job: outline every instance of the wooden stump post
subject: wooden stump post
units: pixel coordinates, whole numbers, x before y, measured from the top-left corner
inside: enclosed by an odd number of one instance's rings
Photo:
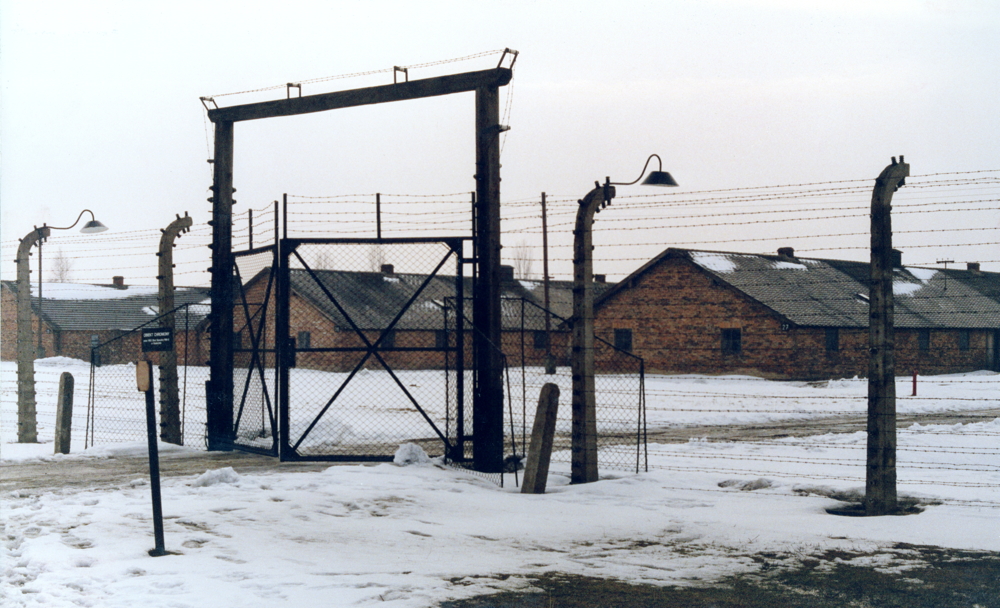
[[[61,454],[69,454],[71,449],[71,437],[74,383],[74,377],[68,372],[63,372],[60,377],[57,402],[56,422],[54,446],[54,453]]]
[[[558,401],[560,392],[558,386],[552,383],[546,383],[542,388],[533,425],[533,429],[525,467],[524,476],[521,493],[528,493],[541,494],[545,492],[558,411]]]

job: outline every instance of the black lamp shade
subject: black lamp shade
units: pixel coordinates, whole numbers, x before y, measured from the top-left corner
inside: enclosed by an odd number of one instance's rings
[[[95,219],[90,221],[89,221],[81,228],[80,232],[85,234],[89,234],[103,232],[109,229],[103,224]]]
[[[669,172],[659,171],[652,171],[642,183],[642,185],[646,185],[670,187],[677,187],[678,185]]]

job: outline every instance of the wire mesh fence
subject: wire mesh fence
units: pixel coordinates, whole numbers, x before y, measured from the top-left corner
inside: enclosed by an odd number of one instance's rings
[[[179,420],[180,444],[199,447],[205,444],[205,407],[204,384],[208,377],[208,368],[202,364],[207,358],[208,337],[204,324],[208,306],[202,304],[185,304],[104,342],[92,341],[86,409],[74,409],[73,432],[84,437],[84,448],[107,443],[141,441],[147,437],[144,397],[136,387],[136,362],[147,359],[159,366],[158,378],[162,381],[164,352],[143,352],[142,329],[157,328],[164,318],[172,315],[174,323],[172,348],[177,364],[177,389],[173,419]],[[156,381],[161,408],[166,400],[164,382]],[[158,421],[166,418],[162,409],[158,408]]]
[[[277,456],[277,394],[278,380],[277,371],[275,274],[276,246],[269,246],[234,254],[234,267],[239,286],[234,309],[233,384],[233,428],[235,445],[243,449]]]
[[[506,400],[505,423],[507,457],[523,457],[527,450],[539,395],[544,384],[553,383],[561,389],[552,458],[553,462],[570,463],[572,422],[571,326],[569,320],[554,314],[526,298],[505,298],[503,302],[502,348],[507,364],[505,375]],[[598,464],[600,469],[641,471],[646,469],[644,367],[642,359],[598,337],[595,341],[595,395],[597,430]]]

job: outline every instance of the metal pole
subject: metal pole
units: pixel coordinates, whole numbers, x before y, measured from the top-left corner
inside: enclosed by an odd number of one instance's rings
[[[45,353],[43,339],[44,331],[43,308],[43,295],[42,291],[43,287],[43,278],[42,280],[43,268],[42,263],[44,238],[38,242],[38,276],[37,280],[38,284],[38,325],[37,358],[45,358]]]
[[[137,366],[137,382],[139,390],[145,394],[147,435],[154,530],[155,548],[148,552],[151,557],[166,555],[164,536],[160,486],[160,478],[156,432],[155,405],[152,377],[151,361],[138,361]]]
[[[465,461],[465,386],[465,338],[464,333],[465,309],[464,297],[465,283],[463,273],[463,255],[464,243],[460,243],[459,247],[455,286],[456,294],[455,314],[456,348],[456,422],[457,428],[454,460],[461,462]]]
[[[868,397],[866,490],[864,505],[866,515],[883,515],[897,510],[896,472],[896,411],[894,341],[893,262],[891,219],[891,197],[909,174],[909,165],[903,162],[902,155],[898,164],[894,158],[878,177],[873,191],[871,211],[870,317],[869,337],[870,347]]]
[[[556,373],[556,367],[555,362],[552,356],[551,345],[550,283],[549,268],[548,243],[546,199],[546,192],[541,192],[541,201],[543,236],[543,287],[544,297],[545,319],[546,350],[545,361],[545,373],[550,375]]]
[[[377,238],[380,239],[382,238],[381,220],[381,200],[380,193],[376,193],[376,214],[377,234]]]

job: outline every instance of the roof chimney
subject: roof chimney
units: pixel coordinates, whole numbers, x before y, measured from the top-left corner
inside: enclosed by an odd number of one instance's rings
[[[391,264],[381,264],[381,273],[384,274],[390,275],[394,274],[394,266]]]
[[[794,248],[790,247],[782,247],[777,250],[778,257],[789,258],[794,258]]]
[[[593,279],[595,283],[606,283],[606,275],[604,274],[593,274]]]
[[[978,262],[968,262],[967,265],[967,270],[977,272],[981,271],[980,270],[980,263]]]
[[[902,252],[897,249],[892,249],[891,253],[892,267],[895,268],[902,268]]]
[[[113,287],[119,289],[125,289],[126,287],[124,281],[124,276],[113,276]]]
[[[514,281],[514,267],[510,265],[500,265],[500,281]]]

